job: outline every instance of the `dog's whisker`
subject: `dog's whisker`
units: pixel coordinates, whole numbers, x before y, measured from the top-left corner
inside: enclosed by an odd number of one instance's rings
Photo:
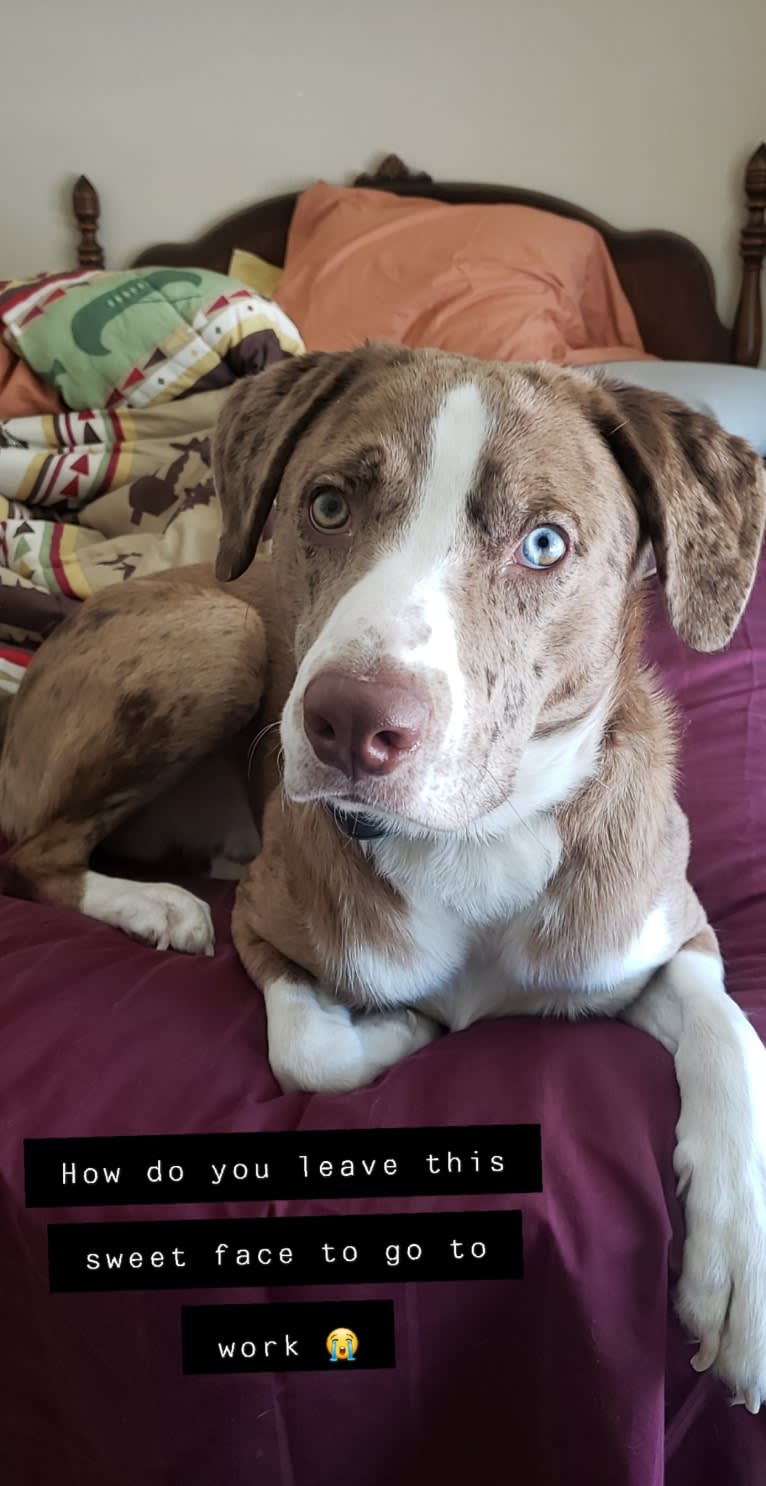
[[[285,761],[284,748],[280,745],[277,755],[277,770],[281,782],[284,778],[284,771]],[[279,794],[282,813],[285,813],[288,803],[283,789],[279,789]]]
[[[496,788],[499,795],[503,795],[503,789],[496,777],[486,764],[481,765],[474,761],[469,761],[472,767],[478,771],[480,783],[488,778]],[[540,846],[541,842],[528,821],[521,814],[510,798],[506,796],[505,802],[509,805],[511,810],[516,817],[520,825],[525,828],[536,845]]]
[[[251,752],[254,751],[262,739],[270,732],[279,728],[280,724],[278,719],[277,721],[269,724],[262,728],[256,736],[251,745]]]
[[[249,746],[247,758],[247,774],[249,778],[253,766],[256,750],[263,739],[266,735],[274,730],[279,728],[279,721],[267,725],[260,730]]]

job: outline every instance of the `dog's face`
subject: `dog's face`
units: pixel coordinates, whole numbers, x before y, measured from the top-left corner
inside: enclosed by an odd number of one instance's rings
[[[281,485],[273,557],[295,637],[296,680],[282,719],[285,790],[293,800],[326,799],[437,830],[463,827],[492,813],[516,792],[519,767],[532,739],[586,718],[602,694],[637,549],[638,519],[607,450],[582,414],[522,374],[469,374],[458,362],[416,361],[388,369],[363,392],[343,396],[301,439]]]
[[[618,389],[548,367],[499,366],[436,353],[371,347],[356,353],[312,356],[278,367],[232,395],[216,444],[216,478],[225,514],[219,576],[233,576],[247,565],[273,496],[279,494],[273,551],[277,592],[295,649],[296,679],[282,717],[285,792],[293,800],[326,802],[405,831],[484,828],[508,809],[526,815],[558,790],[557,756],[590,767],[607,711],[630,604],[651,537],[675,626],[701,648],[725,642],[750,589],[763,520],[763,481],[751,452],[711,424],[657,395]],[[699,592],[701,564],[715,590],[716,613]]]

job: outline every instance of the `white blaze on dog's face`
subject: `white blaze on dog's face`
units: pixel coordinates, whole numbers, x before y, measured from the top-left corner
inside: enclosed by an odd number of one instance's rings
[[[467,684],[458,637],[460,558],[467,495],[477,479],[490,426],[490,415],[475,384],[465,382],[448,392],[431,425],[427,458],[411,483],[411,499],[396,510],[387,540],[377,537],[365,572],[342,594],[302,659],[281,729],[287,771],[296,778],[290,793],[322,787],[314,749],[306,746],[304,699],[310,683],[326,671],[372,680],[381,674],[398,678],[404,691],[411,687],[422,698],[429,715],[420,741],[396,767],[410,774],[409,794],[415,777],[422,808],[448,784],[436,776],[452,750],[458,755],[467,730]],[[364,781],[364,771],[356,768],[356,784]],[[373,792],[364,798],[383,803],[379,794]],[[360,556],[365,536],[358,532]],[[393,461],[402,453],[393,446]],[[345,781],[341,792],[350,799]]]
[[[750,592],[764,527],[764,474],[754,450],[671,398],[549,366],[498,365],[432,351],[370,346],[349,353],[311,353],[235,386],[215,433],[214,470],[224,516],[216,573],[224,581],[246,571],[274,499],[278,496],[272,558],[275,593],[298,673],[282,719],[285,792],[295,801],[319,801],[375,818],[406,832],[490,830],[566,799],[594,767],[615,686],[638,662],[639,579],[651,540],[671,622],[682,639],[700,651],[727,644]]]
[[[295,629],[297,675],[282,720],[285,792],[291,800],[319,800],[428,830],[459,830],[484,819],[510,799],[516,811],[559,791],[560,779],[529,779],[543,763],[555,771],[557,755],[576,753],[579,728],[588,769],[599,730],[588,726],[609,688],[616,634],[636,555],[639,522],[620,472],[585,416],[528,372],[502,375],[447,357],[439,361],[382,367],[375,384],[340,397],[300,442],[281,485],[273,562]]]

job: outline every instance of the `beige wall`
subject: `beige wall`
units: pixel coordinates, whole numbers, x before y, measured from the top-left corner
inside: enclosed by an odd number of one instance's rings
[[[736,299],[736,241],[741,219],[741,174],[746,157],[766,133],[766,0],[491,0],[195,0],[9,0],[13,18],[0,92],[0,274],[20,274],[73,261],[67,194],[76,173],[87,172],[102,192],[103,238],[111,264],[120,264],[150,240],[187,236],[238,204],[324,176],[340,182],[390,149],[441,176],[522,183],[573,198],[623,226],[661,225],[687,234],[703,248],[715,269],[722,313],[730,319]]]

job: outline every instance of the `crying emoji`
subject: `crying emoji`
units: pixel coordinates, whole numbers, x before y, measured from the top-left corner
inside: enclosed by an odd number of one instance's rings
[[[336,1328],[326,1337],[326,1345],[330,1362],[355,1362],[358,1346],[358,1338],[354,1332],[346,1328]]]

